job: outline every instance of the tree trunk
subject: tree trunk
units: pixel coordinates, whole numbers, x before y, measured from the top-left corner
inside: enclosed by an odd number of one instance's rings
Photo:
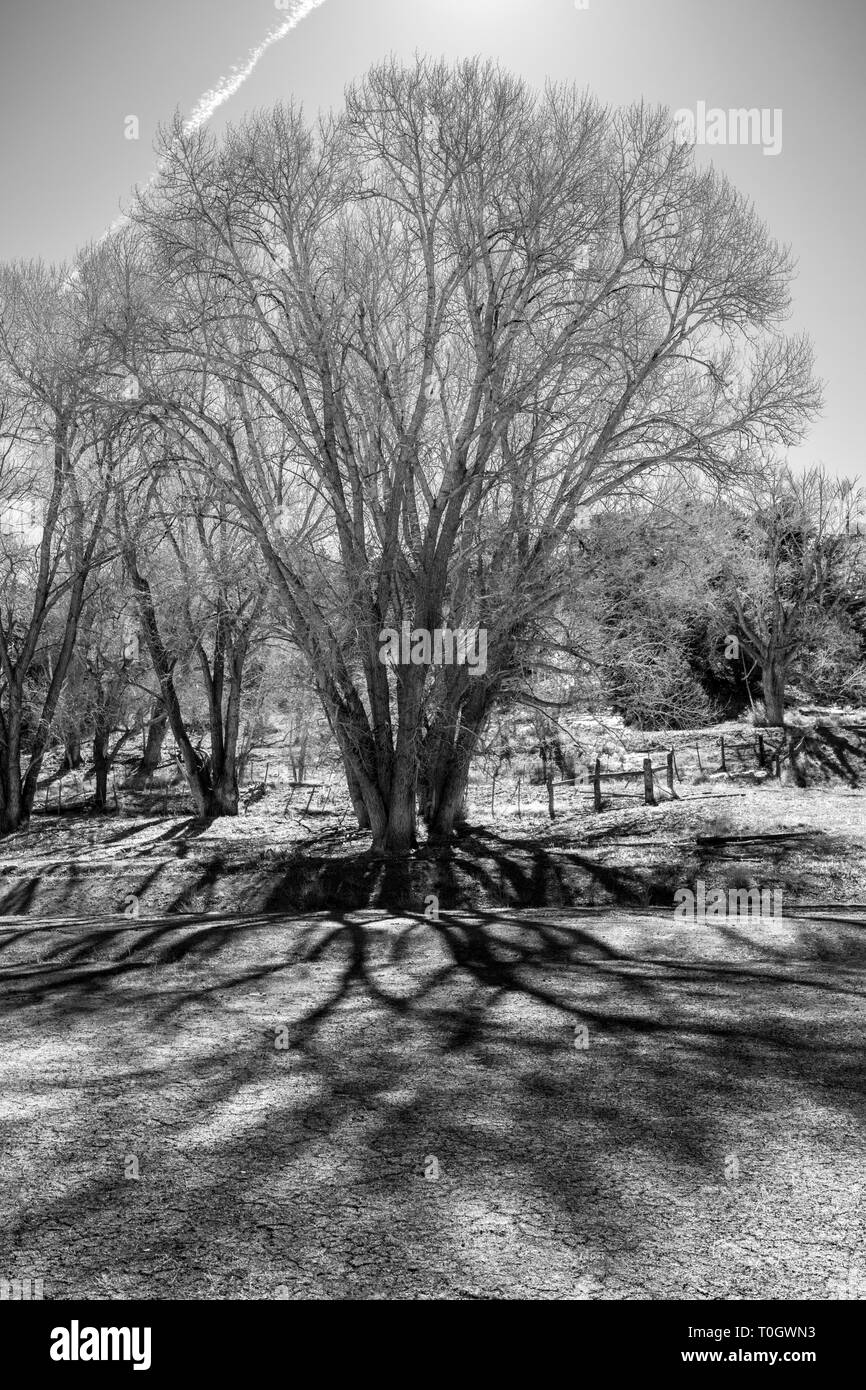
[[[350,798],[360,831],[369,829],[371,824],[369,813],[363,797],[360,783],[349,763],[344,758],[344,769]]]
[[[432,840],[446,841],[467,826],[466,796],[468,777],[468,766],[463,775],[452,774],[448,778],[434,816],[427,827]]]
[[[374,839],[374,848],[387,854],[398,855],[408,854],[417,844],[416,821],[415,770],[413,759],[398,759],[395,768],[395,777],[388,808],[388,817],[384,832]]]
[[[466,800],[471,763],[488,718],[496,692],[493,686],[478,678],[469,686],[456,671],[448,698],[442,702],[425,740],[422,761],[422,810],[430,839],[446,841],[466,825]]]
[[[108,775],[110,763],[108,753],[109,731],[105,728],[97,728],[93,740],[93,755],[95,778],[94,806],[97,811],[101,812],[106,809],[107,801]]]
[[[69,498],[76,539],[69,556],[73,577],[68,597],[62,640],[53,668],[36,727],[29,741],[27,770],[21,778],[21,717],[24,682],[34,666],[39,639],[50,604],[50,590],[54,568],[50,549],[63,498],[68,460],[66,423],[56,416],[53,483],[42,528],[37,579],[31,617],[16,665],[11,662],[5,633],[0,626],[0,653],[8,694],[8,714],[4,729],[2,808],[0,812],[0,832],[5,833],[29,822],[44,756],[48,746],[57,707],[73,655],[88,575],[94,564],[95,549],[101,530],[111,489],[104,485],[87,540],[83,539],[84,507],[74,491]]]
[[[170,727],[193,800],[196,816],[201,819],[208,819],[223,812],[214,798],[209,762],[200,760],[189,738],[173,679],[174,663],[162,641],[150,585],[139,569],[134,549],[128,539],[125,548],[125,560],[132,580],[142,622],[142,627],[153,667],[158,680]]]
[[[428,781],[425,808],[425,819],[430,839],[440,841],[449,841],[455,832],[466,825],[466,798],[471,760],[478,737],[472,739],[471,746],[462,743],[454,749],[448,762],[432,769],[432,779]]]
[[[771,727],[784,727],[786,673],[782,666],[771,658],[762,668],[762,689],[765,709],[764,724]]]
[[[22,813],[22,808],[20,772],[16,775],[13,770],[9,778],[8,787],[4,801],[2,820],[0,820],[0,830],[4,834],[11,833],[19,829],[25,823],[27,818]]]
[[[67,734],[64,740],[65,749],[64,757],[59,770],[61,774],[80,769],[82,761],[80,733],[76,730]]]
[[[200,765],[195,756],[195,752],[184,730],[182,732],[183,746],[178,746],[185,775],[193,800],[196,817],[200,819],[210,819],[215,813],[213,809],[213,792],[206,765]],[[174,728],[172,731],[177,743],[178,735]]]
[[[238,816],[239,790],[237,777],[233,770],[226,769],[217,780],[212,793],[212,808],[211,815]]]
[[[423,666],[404,666],[401,671],[397,694],[398,716],[397,743],[393,760],[387,802],[387,821],[383,835],[374,836],[374,848],[387,854],[407,855],[417,845],[417,785],[419,766],[418,752],[425,673]]]
[[[21,711],[19,693],[14,687],[10,692],[8,713],[5,720],[0,777],[2,781],[2,806],[0,810],[0,832],[7,834],[19,829],[22,823],[21,772],[20,746],[21,732]]]
[[[149,779],[158,768],[160,764],[164,742],[168,728],[168,716],[162,697],[158,697],[153,705],[143,754],[129,782],[130,787],[135,790],[140,790],[145,787]]]
[[[213,787],[214,814],[234,816],[238,815],[239,793],[237,749],[239,733],[243,669],[247,646],[246,641],[240,638],[230,647],[228,664],[229,678],[229,689],[224,718],[220,718],[220,736],[218,742],[220,757],[219,764],[214,763],[212,771]]]
[[[387,799],[383,794],[378,780],[375,762],[375,752],[366,736],[367,731],[361,719],[355,718],[345,703],[338,703],[333,692],[323,685],[318,686],[317,692],[330,727],[338,745],[346,774],[347,786],[360,829],[369,829],[373,836],[374,845],[380,845],[384,838],[387,826]]]

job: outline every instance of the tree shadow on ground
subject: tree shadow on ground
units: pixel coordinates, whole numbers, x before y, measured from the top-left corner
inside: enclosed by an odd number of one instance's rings
[[[273,1297],[279,1285],[300,1296],[696,1296],[702,1285],[750,1298],[795,1285],[803,1296],[826,1296],[821,1282],[839,1266],[840,1225],[820,1203],[859,1171],[862,1113],[858,978],[849,960],[816,963],[808,954],[810,923],[786,952],[746,959],[734,931],[727,960],[651,945],[652,923],[625,945],[598,923],[480,912],[427,919],[332,913],[304,921],[183,919],[51,941],[48,929],[0,972],[4,1003],[0,1024],[7,1091],[18,1111],[6,1137],[6,1178],[26,1199],[7,1212],[1,1266],[13,1273],[41,1262],[51,1291],[97,1297],[104,1278],[117,1297]],[[747,1238],[760,1183],[767,1188],[780,1260],[765,1267],[721,1269],[711,1240]],[[123,1180],[128,1157],[140,1167],[139,1180]],[[739,1160],[735,1184],[724,1177],[731,1153]],[[818,1177],[802,1177],[817,1158]]]

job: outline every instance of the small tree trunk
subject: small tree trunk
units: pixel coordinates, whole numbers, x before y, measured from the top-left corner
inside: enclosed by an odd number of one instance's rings
[[[212,752],[210,773],[212,786],[211,815],[237,816],[239,803],[239,785],[237,759],[243,668],[246,652],[246,644],[243,638],[234,643],[228,642],[228,663],[229,689],[224,718],[222,712],[222,675],[215,689],[211,725]]]
[[[94,807],[97,811],[102,812],[107,808],[107,788],[109,767],[108,750],[108,741],[109,737],[107,729],[100,728],[94,733],[93,744],[93,755],[95,778]]]
[[[307,758],[308,734],[306,731],[302,734],[297,763],[297,773],[296,780],[299,782],[305,782]]]
[[[77,770],[81,767],[82,760],[80,735],[77,730],[68,733],[64,740],[64,757],[60,769],[60,773]]]

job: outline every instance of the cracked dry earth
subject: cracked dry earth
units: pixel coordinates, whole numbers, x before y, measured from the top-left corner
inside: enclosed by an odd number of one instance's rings
[[[96,921],[5,920],[0,931],[2,1109],[0,1115],[0,1278],[42,1277],[46,1298],[844,1298],[865,1296],[862,1054],[866,915],[854,911],[774,923],[676,925],[669,914],[553,910],[444,914],[439,922],[367,912],[342,916],[160,919],[108,927]]]

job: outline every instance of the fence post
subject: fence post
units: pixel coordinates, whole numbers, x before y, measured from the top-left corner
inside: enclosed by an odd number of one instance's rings
[[[724,735],[720,736],[720,752],[721,758],[720,769],[723,773],[727,771],[726,765],[725,746]]]
[[[601,767],[600,758],[596,757],[593,776],[593,794],[594,810],[599,813],[602,809],[601,786]]]
[[[517,785],[517,814],[518,818],[521,818],[521,784],[522,778],[519,774]]]
[[[699,773],[703,774],[703,767],[700,753],[700,749],[699,742],[696,742],[696,750],[699,769]]]
[[[676,795],[674,789],[674,751],[672,748],[667,755],[667,767],[666,771],[667,779],[667,784],[672,796]]]
[[[651,759],[648,755],[643,762],[645,803],[649,805],[656,805],[653,783],[653,773]]]
[[[551,821],[555,819],[554,789],[553,772],[552,767],[548,772],[547,780],[548,804],[549,817]]]
[[[757,737],[758,751],[758,760],[759,768],[763,769],[765,765],[765,749],[763,736],[760,732]]]

